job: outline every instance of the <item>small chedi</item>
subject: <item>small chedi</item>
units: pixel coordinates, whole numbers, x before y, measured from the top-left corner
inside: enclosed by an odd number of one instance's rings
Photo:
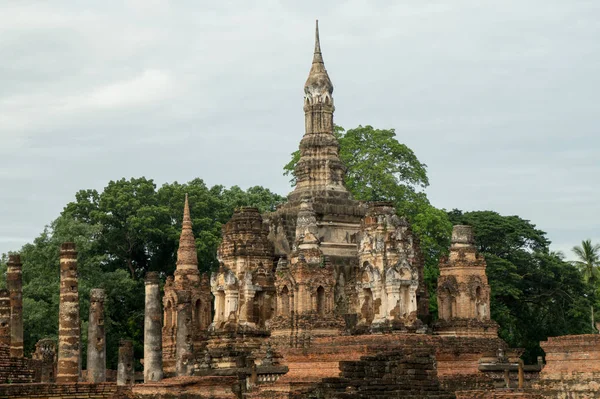
[[[200,276],[195,241],[192,229],[192,224],[187,196],[186,196],[184,208],[182,231],[180,237],[176,270],[173,277],[169,276],[164,287],[163,305],[164,309],[164,319],[162,335],[162,352],[164,369],[168,372],[174,370],[176,363],[177,340],[189,341],[198,351],[205,342],[206,331],[210,323],[210,319],[212,300],[209,289],[207,276]],[[178,338],[178,323],[185,320],[179,313],[191,314],[190,337],[184,336]]]
[[[118,370],[106,370],[104,311],[105,292],[99,288],[91,291],[87,343],[82,341],[78,289],[77,251],[74,243],[63,243],[60,253],[60,298],[58,343],[51,339],[40,340],[31,359],[23,355],[22,266],[20,258],[12,254],[8,262],[7,289],[0,292],[0,397],[17,398],[215,398],[262,399],[285,398],[525,398],[600,398],[600,339],[596,336],[572,336],[552,338],[541,344],[547,354],[547,364],[525,365],[518,359],[523,350],[508,347],[497,335],[498,325],[490,318],[490,293],[484,257],[476,252],[471,226],[454,226],[448,256],[441,259],[437,290],[438,318],[434,321],[429,313],[430,294],[424,282],[424,262],[419,243],[408,222],[397,215],[392,202],[356,202],[344,185],[346,171],[340,157],[333,121],[334,110],[333,85],[324,63],[317,25],[312,64],[304,88],[305,131],[300,143],[300,158],[296,167],[296,185],[285,204],[263,215],[254,207],[240,207],[222,228],[222,240],[217,253],[220,266],[209,275],[200,274],[188,196],[184,201],[176,269],[172,277],[150,271],[145,277],[145,294],[143,375],[136,376],[133,341],[122,338],[118,350]],[[81,345],[87,344],[87,370],[82,370]]]
[[[452,234],[452,242],[448,256],[441,259],[437,293],[438,307],[438,320],[436,324],[436,332],[441,335],[456,335],[497,336],[497,324],[490,319],[490,288],[487,280],[485,259],[476,252],[472,229],[470,226],[454,226]]]

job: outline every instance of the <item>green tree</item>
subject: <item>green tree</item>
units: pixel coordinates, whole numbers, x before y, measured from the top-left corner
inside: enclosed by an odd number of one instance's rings
[[[571,251],[579,258],[572,263],[579,269],[583,276],[585,281],[595,284],[599,281],[598,272],[598,268],[600,265],[600,244],[593,244],[590,239],[581,241],[581,246],[574,246]]]
[[[275,206],[283,201],[282,197],[262,187],[252,187],[245,191],[236,186],[227,189],[219,184],[210,188],[199,178],[183,184],[177,182],[167,183],[157,189],[153,181],[145,178],[133,178],[109,182],[106,188],[100,193],[94,190],[81,190],[76,195],[76,200],[65,207],[62,215],[70,215],[82,223],[96,224],[101,227],[94,239],[97,253],[105,255],[107,260],[106,270],[114,271],[126,267],[131,276],[136,279],[142,278],[148,270],[154,270],[169,274],[174,271],[185,195],[188,194],[191,214],[198,253],[200,271],[210,271],[217,267],[216,251],[221,239],[221,225],[228,221],[237,206],[256,206],[262,211],[273,210]]]

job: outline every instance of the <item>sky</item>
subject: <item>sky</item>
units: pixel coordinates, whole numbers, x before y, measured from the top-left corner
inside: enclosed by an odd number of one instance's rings
[[[80,189],[103,189],[110,180],[144,176],[160,184],[200,177],[209,185],[264,186],[284,195],[292,189],[281,171],[303,135],[303,88],[312,60],[315,19],[319,19],[322,53],[334,87],[335,123],[349,129],[361,125],[396,129],[398,140],[410,147],[427,167],[431,185],[426,190],[432,204],[444,209],[493,210],[505,215],[520,215],[548,233],[554,249],[570,254],[570,248],[587,238],[600,242],[600,145],[598,99],[600,88],[600,4],[597,0],[379,1],[264,0],[178,1],[144,0],[88,2],[70,1],[37,2],[0,0],[0,252],[15,251],[38,236]]]

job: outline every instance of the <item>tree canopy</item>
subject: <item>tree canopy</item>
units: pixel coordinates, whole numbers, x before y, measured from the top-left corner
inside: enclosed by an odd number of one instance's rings
[[[256,206],[262,211],[272,210],[284,198],[262,187],[254,187],[244,190],[236,186],[229,188],[221,186],[207,187],[201,179],[195,179],[185,184],[169,183],[157,188],[152,180],[144,178],[133,178],[109,182],[103,191],[83,190],[76,193],[74,201],[66,205],[62,213],[33,242],[22,247],[20,252],[23,263],[24,333],[26,353],[30,353],[40,338],[57,338],[59,299],[59,253],[62,242],[73,241],[77,244],[80,303],[80,314],[82,322],[82,340],[86,341],[89,300],[89,293],[92,288],[105,288],[107,297],[106,306],[107,361],[109,367],[116,368],[119,338],[133,339],[137,358],[142,357],[144,297],[143,277],[148,270],[160,271],[163,277],[172,274],[175,269],[176,255],[182,220],[184,197],[188,193],[201,272],[217,268],[216,251],[221,235],[221,227],[239,206]],[[7,256],[3,255],[0,264],[0,272],[5,272]],[[84,358],[86,346],[82,345]]]
[[[586,282],[590,282],[596,284],[599,282],[599,278],[598,267],[600,267],[600,244],[593,244],[590,239],[581,241],[581,246],[575,246],[571,249],[577,258],[573,263],[582,273]]]
[[[285,199],[263,187],[252,187],[245,191],[236,186],[227,189],[219,184],[210,188],[200,179],[195,179],[185,184],[168,183],[157,189],[154,181],[144,178],[134,178],[127,180],[111,181],[100,194],[95,190],[82,190],[77,193],[75,201],[68,204],[61,215],[71,215],[75,220],[98,226],[98,232],[94,238],[97,252],[106,256],[104,268],[111,271],[126,267],[133,278],[141,278],[150,270],[173,273],[175,265],[175,258],[181,227],[184,197],[188,194],[199,261],[201,271],[210,271],[217,267],[216,252],[221,236],[221,225],[227,222],[236,207],[243,206],[257,206],[262,212],[273,209]]]

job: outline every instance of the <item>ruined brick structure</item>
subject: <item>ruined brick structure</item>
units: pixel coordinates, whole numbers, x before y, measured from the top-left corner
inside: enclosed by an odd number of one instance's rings
[[[79,307],[78,281],[77,266],[77,254],[75,244],[70,242],[62,244],[60,255],[60,296],[59,319],[58,358],[58,367],[56,381],[60,383],[78,382],[81,368],[80,349],[80,330]]]
[[[90,292],[90,304],[88,324],[87,366],[87,378],[88,382],[99,383],[106,381],[106,342],[104,320],[104,311],[105,291],[102,289],[92,289]]]
[[[371,356],[363,356],[360,360],[343,362],[340,365],[340,377],[325,379],[320,383],[306,391],[299,391],[289,397],[294,399],[313,398],[317,399],[336,398],[352,399],[389,398],[408,398],[455,399],[453,394],[441,388],[437,376],[435,364],[435,350],[431,347],[426,348],[406,349],[398,349]]]
[[[11,313],[9,291],[3,288],[0,292],[0,346],[10,347],[11,335]]]
[[[271,336],[291,345],[303,345],[314,337],[332,335],[357,328],[365,330],[411,326],[417,327],[428,319],[428,297],[423,281],[423,261],[418,243],[406,221],[396,216],[393,206],[387,203],[365,204],[354,200],[344,185],[345,168],[339,157],[339,145],[333,131],[333,86],[324,65],[317,26],[312,65],[304,89],[305,132],[300,144],[300,158],[295,171],[297,182],[286,203],[273,212],[260,216],[256,210],[245,209],[239,210],[225,227],[220,253],[223,267],[212,279],[215,298],[215,328],[221,328],[232,322],[253,326],[258,322],[260,328],[267,327]],[[256,226],[256,231],[247,230],[231,233],[242,219]],[[248,313],[263,306],[259,319]],[[263,283],[255,284],[258,263]],[[250,247],[244,243],[255,243]]]
[[[190,332],[192,333],[193,346],[199,351],[205,346],[206,332],[211,321],[211,313],[212,299],[208,282],[208,277],[199,273],[195,241],[192,229],[192,223],[187,194],[184,205],[182,228],[177,255],[177,267],[173,277],[169,276],[164,288],[163,307],[164,315],[162,335],[162,351],[164,371],[171,374],[175,372],[178,319],[178,313],[181,308],[177,292],[186,291],[190,293],[190,302],[192,309],[192,316]]]
[[[353,287],[358,266],[357,239],[366,207],[351,197],[343,182],[345,168],[339,157],[339,145],[333,133],[333,115],[334,111],[333,86],[324,65],[317,26],[312,65],[304,89],[305,132],[300,144],[300,158],[295,171],[297,182],[286,203],[264,217],[269,226],[269,239],[274,244],[275,259],[281,259],[282,273],[276,273],[275,283],[278,288],[278,301],[283,309],[277,310],[279,319],[274,325],[277,335],[288,335],[293,342],[296,337],[334,333],[345,327],[341,321],[344,316],[353,314],[358,295]],[[321,326],[312,326],[305,320],[314,319],[315,314],[327,315]]]
[[[275,308],[275,292],[273,272],[273,247],[267,237],[268,231],[257,208],[244,207],[236,211],[230,221],[224,225],[222,229],[223,239],[217,253],[220,264],[219,272],[213,274],[211,281],[211,291],[215,298],[214,307],[214,319],[211,327],[215,330],[230,330],[240,327],[246,330],[265,329],[266,323],[271,317]]]
[[[22,266],[21,259],[19,255],[14,254],[9,256],[6,275],[7,287],[9,292],[11,313],[10,322],[11,340],[10,347],[12,357],[23,357],[23,322],[22,275]]]
[[[418,315],[428,315],[428,295],[424,283],[422,255],[417,241],[411,231],[407,222],[396,215],[393,203],[383,202],[375,202],[368,205],[367,213],[362,221],[358,253],[360,266],[357,284],[359,302],[355,309],[359,317],[359,325],[372,325],[377,326],[397,322],[402,322],[413,325],[418,320]]]
[[[155,381],[159,381],[164,377],[162,361],[162,321],[163,317],[160,299],[159,278],[158,272],[147,272],[145,280],[145,304],[144,327],[144,382]]]
[[[600,335],[583,335],[565,336],[548,338],[548,340],[540,343],[546,354],[546,365],[540,374],[540,380],[533,388],[547,398],[556,398],[583,399],[600,398]]]
[[[133,341],[129,340],[121,339],[119,344],[118,353],[117,381],[117,385],[122,386],[128,386],[134,384],[134,377],[135,373],[134,364]]]
[[[39,372],[39,382],[46,383],[55,382],[56,378],[57,364],[57,349],[56,342],[52,339],[45,338],[47,339],[42,339],[36,343],[35,351],[32,355],[32,359],[36,361],[40,365]]]
[[[488,336],[493,338],[497,336],[497,325],[490,317],[490,288],[487,280],[485,259],[477,253],[474,242],[472,227],[459,225],[453,227],[452,242],[449,255],[440,261],[440,276],[438,280],[437,298],[438,302],[438,315],[439,319],[435,327],[436,333],[442,335],[469,336]]]

